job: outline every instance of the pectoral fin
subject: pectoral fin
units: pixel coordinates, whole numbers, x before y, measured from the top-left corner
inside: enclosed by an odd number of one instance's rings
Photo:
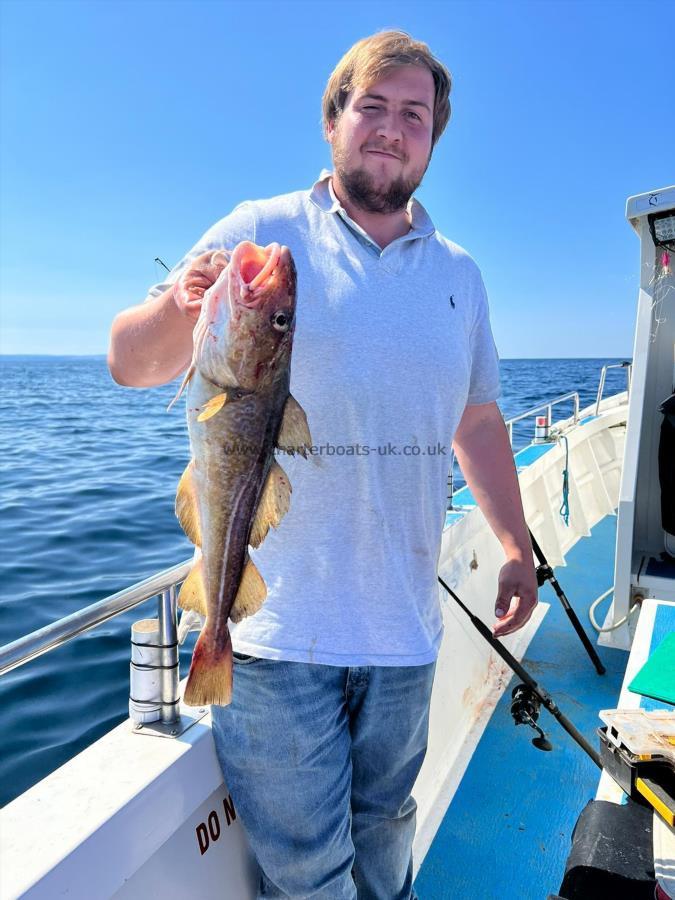
[[[267,589],[264,581],[257,568],[251,559],[247,558],[237,594],[229,615],[230,619],[236,623],[248,616],[252,615],[260,609],[267,595]]]
[[[201,411],[197,417],[197,421],[200,422],[206,421],[218,413],[223,407],[227,401],[227,394],[224,392],[213,397],[201,407]]]
[[[260,500],[251,531],[249,542],[253,547],[258,547],[264,539],[270,527],[277,527],[289,508],[290,502],[291,486],[287,475],[277,462],[273,460]]]
[[[293,396],[289,394],[284,409],[283,416],[277,440],[277,446],[287,452],[299,452],[303,457],[307,457],[307,449],[312,446],[312,441],[305,412]]]
[[[197,546],[201,546],[201,534],[198,511],[196,488],[194,480],[194,460],[191,460],[182,475],[178,485],[175,504],[175,512],[180,524],[190,541]]]
[[[179,593],[177,602],[180,607],[185,610],[193,610],[204,616],[207,615],[206,593],[203,575],[203,561],[201,557],[195,563],[183,584]]]

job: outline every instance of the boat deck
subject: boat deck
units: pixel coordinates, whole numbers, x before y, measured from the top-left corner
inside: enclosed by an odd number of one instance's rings
[[[543,707],[538,722],[555,748],[550,753],[536,749],[530,741],[537,733],[523,725],[516,727],[510,714],[511,691],[518,682],[514,676],[493,714],[415,880],[415,887],[421,900],[451,900],[474,897],[484,900],[540,900],[559,887],[571,845],[571,833],[582,807],[595,796],[601,772]],[[551,605],[522,663],[587,739],[597,748],[598,709],[616,707],[629,654],[621,650],[597,648],[607,673],[599,677],[549,583],[540,590],[540,599]],[[561,586],[594,644],[596,636],[586,613],[592,601],[612,585],[617,519],[608,515],[567,553],[567,565],[555,570]],[[601,622],[609,597],[595,616]]]

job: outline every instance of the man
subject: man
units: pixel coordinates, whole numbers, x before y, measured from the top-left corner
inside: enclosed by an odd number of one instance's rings
[[[171,380],[184,370],[191,356],[191,335],[203,293],[219,274],[214,252],[248,238],[263,246],[273,241],[289,246],[298,268],[298,304],[290,389],[306,412],[320,463],[295,458],[282,461],[294,488],[290,513],[252,556],[269,589],[262,610],[232,628],[235,667],[233,704],[212,708],[214,737],[224,776],[263,871],[259,897],[394,900],[413,898],[411,849],[415,826],[415,803],[410,794],[426,750],[430,694],[442,629],[436,574],[444,518],[448,455],[431,449],[453,445],[464,475],[507,556],[499,576],[494,633],[501,637],[525,625],[536,605],[536,581],[509,440],[495,400],[499,395],[498,360],[490,330],[487,302],[479,270],[467,253],[438,233],[425,210],[412,196],[427,169],[433,148],[449,118],[450,75],[424,44],[390,30],[360,41],[342,59],[329,80],[323,100],[325,136],[332,146],[334,174],[324,173],[311,190],[242,204],[209,231],[145,303],[119,314],[113,325],[109,363],[114,378],[122,384],[147,387]]]

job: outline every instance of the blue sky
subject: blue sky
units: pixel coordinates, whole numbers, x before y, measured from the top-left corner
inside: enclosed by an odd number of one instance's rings
[[[243,199],[265,197],[309,186],[331,158],[320,129],[320,99],[328,76],[343,53],[358,39],[384,27],[400,27],[426,42],[451,71],[453,114],[418,194],[442,233],[467,249],[480,265],[489,291],[495,337],[501,357],[631,356],[639,270],[639,242],[624,217],[626,197],[675,182],[672,72],[662,39],[675,25],[675,7],[655,2],[332,2],[79,2],[2,0],[1,193],[1,260],[3,353],[105,353],[110,322],[117,311],[140,301],[161,275],[155,256],[173,265],[213,223]]]

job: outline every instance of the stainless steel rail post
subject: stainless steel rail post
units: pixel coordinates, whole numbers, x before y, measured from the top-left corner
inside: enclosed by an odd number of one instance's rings
[[[626,370],[627,384],[627,393],[629,398],[630,396],[632,373],[632,365],[630,361],[624,361],[617,364],[609,364],[602,367],[596,401],[595,412],[595,416],[599,415],[600,407],[603,396],[607,370],[614,368],[623,368]]]
[[[179,702],[179,655],[177,635],[177,614],[176,591],[175,586],[171,586],[158,596],[159,637],[161,648],[162,669],[160,682],[161,688],[161,722],[167,724],[172,724],[180,719]]]

